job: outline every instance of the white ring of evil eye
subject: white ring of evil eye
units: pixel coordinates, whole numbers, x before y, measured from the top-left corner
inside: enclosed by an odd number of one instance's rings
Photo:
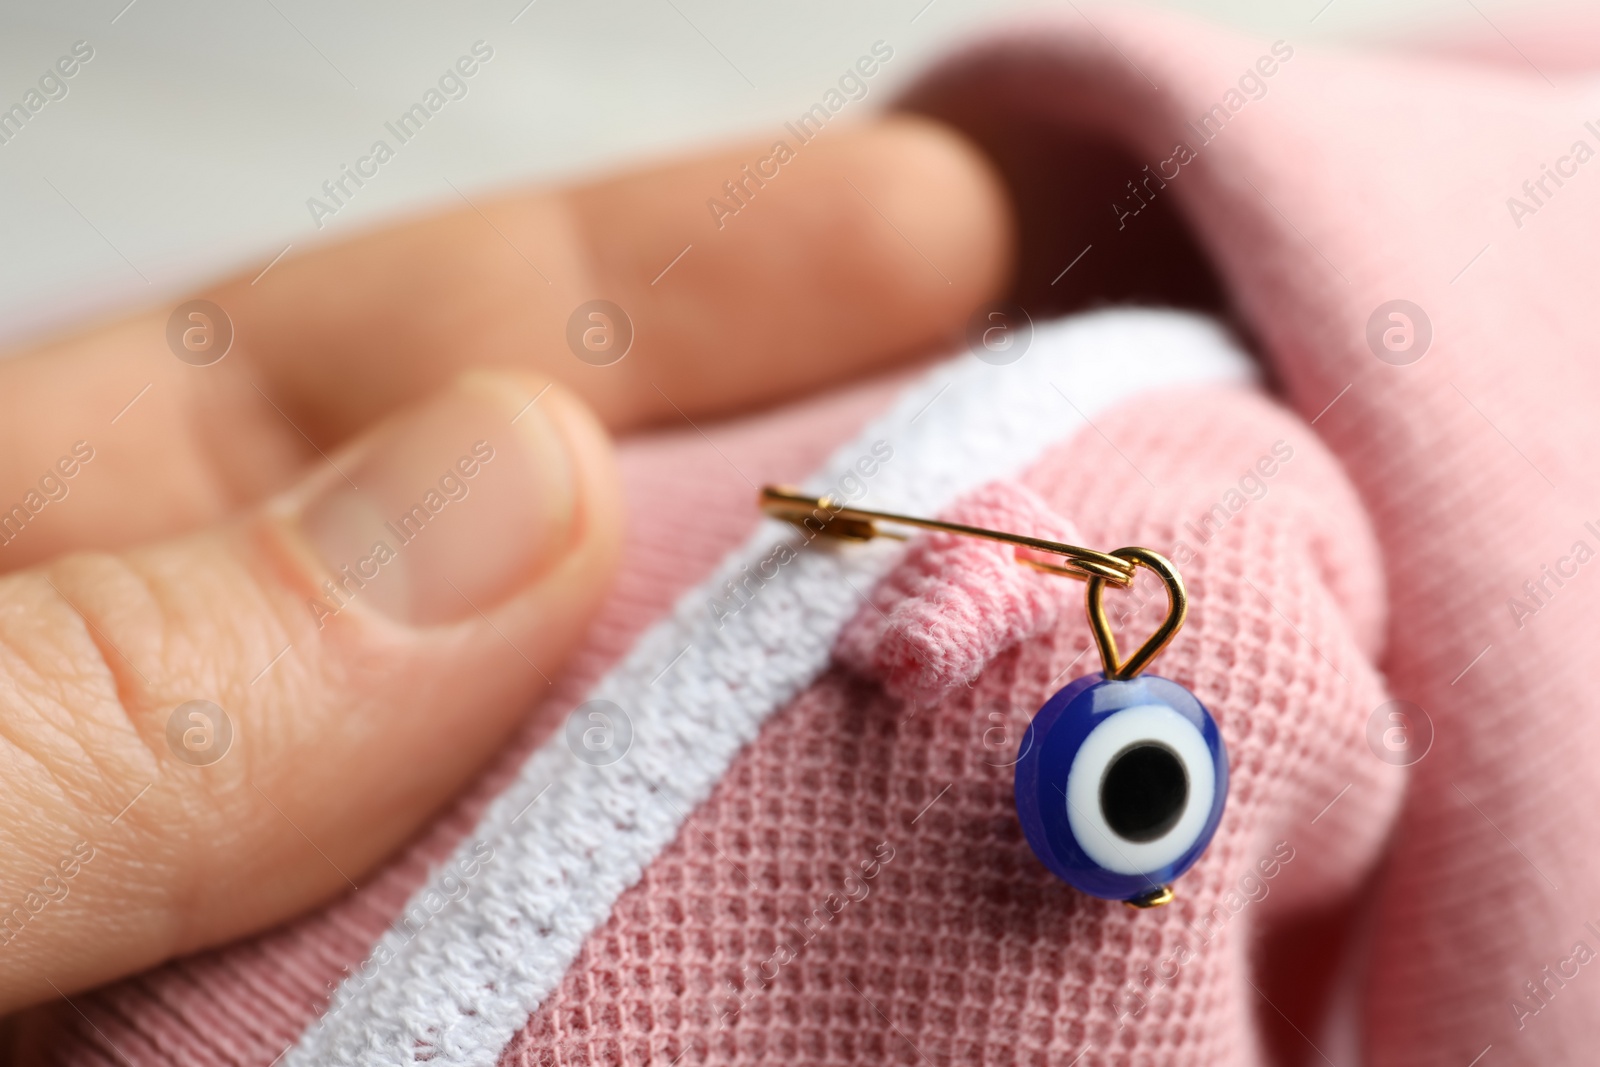
[[[1210,816],[1215,790],[1215,771],[1210,747],[1196,727],[1173,709],[1159,705],[1139,705],[1112,714],[1091,731],[1080,747],[1069,770],[1066,801],[1070,830],[1085,854],[1103,869],[1121,874],[1138,875],[1171,864],[1192,848]],[[1149,841],[1133,841],[1115,832],[1107,821],[1101,805],[1101,786],[1111,763],[1128,748],[1142,744],[1162,747],[1178,758],[1188,779],[1184,809],[1174,825],[1159,837]]]

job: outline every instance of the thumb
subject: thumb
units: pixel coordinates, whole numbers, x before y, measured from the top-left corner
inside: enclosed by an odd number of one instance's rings
[[[239,522],[120,554],[81,554],[0,578],[0,991],[0,1011],[75,990],[273,924],[355,884],[493,753],[569,652],[603,594],[620,542],[620,495],[606,436],[586,410],[562,389],[514,375],[476,373],[426,404],[389,419],[334,456],[298,488]]]

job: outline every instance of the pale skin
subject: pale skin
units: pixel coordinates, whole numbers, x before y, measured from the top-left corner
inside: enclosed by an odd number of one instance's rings
[[[179,362],[165,341],[170,304],[23,351],[0,363],[0,510],[25,501],[51,470],[68,490],[5,535],[0,563],[0,911],[25,913],[0,940],[0,1012],[50,1000],[266,928],[349,889],[403,842],[495,753],[572,649],[606,590],[618,555],[622,504],[608,438],[632,428],[748,411],[935,351],[959,337],[970,311],[1005,285],[1015,236],[1004,192],[987,163],[952,133],[920,120],[893,119],[835,132],[811,145],[719,231],[704,203],[767,143],[571,188],[472,196],[472,203],[282,260],[253,285],[259,266],[203,295],[228,311],[238,336],[232,352],[208,368]],[[603,369],[579,362],[564,342],[568,314],[596,295],[616,301],[634,320],[638,338],[624,361]],[[225,758],[199,767],[179,758],[167,737],[173,709],[198,698],[225,708],[236,737]],[[380,525],[443,484],[436,520],[389,562],[363,561]],[[65,477],[60,462],[80,441],[94,454]],[[341,563],[381,577],[339,586]]]

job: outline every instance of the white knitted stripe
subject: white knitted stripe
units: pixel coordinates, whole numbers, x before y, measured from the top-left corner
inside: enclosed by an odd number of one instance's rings
[[[720,628],[708,605],[722,598],[728,581],[767,558],[777,542],[801,543],[798,533],[771,521],[724,561],[716,574],[684,597],[589,694],[619,704],[633,724],[633,746],[619,762],[600,768],[578,761],[561,731],[529,757],[515,783],[496,800],[450,862],[475,872],[462,882],[433,880],[412,899],[429,919],[417,929],[398,925],[380,940],[374,958],[340,987],[329,1010],[282,1059],[286,1067],[426,1062],[432,1067],[494,1067],[506,1045],[560,981],[583,944],[711,790],[769,715],[800,693],[825,669],[836,635],[901,549],[880,543],[803,550]],[[1226,335],[1208,320],[1179,313],[1142,310],[1096,313],[1037,328],[1029,351],[1015,364],[994,367],[967,355],[935,368],[810,480],[811,492],[831,492],[878,440],[891,443],[893,454],[867,482],[861,505],[929,516],[966,490],[1015,473],[1109,407],[1145,389],[1191,383],[1252,381],[1254,368]],[[467,895],[440,905],[439,889],[461,891]]]

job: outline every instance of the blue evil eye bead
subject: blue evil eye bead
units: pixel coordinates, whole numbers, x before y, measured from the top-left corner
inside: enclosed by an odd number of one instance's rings
[[[1015,799],[1023,831],[1036,856],[1058,877],[1091,896],[1145,906],[1171,900],[1170,883],[1195,863],[1208,847],[1222,816],[1229,782],[1226,749],[1212,716],[1190,690],[1154,674],[1113,681],[1099,673],[1078,679],[1054,694],[1038,712],[1024,738],[1015,776]]]

